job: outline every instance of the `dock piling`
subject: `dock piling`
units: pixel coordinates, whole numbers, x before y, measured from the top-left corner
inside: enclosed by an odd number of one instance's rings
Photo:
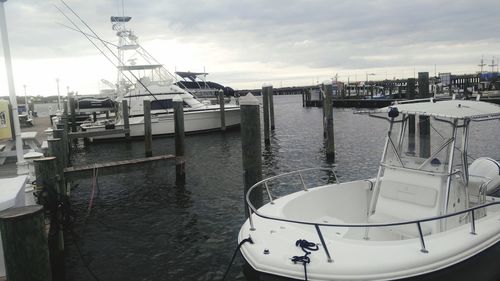
[[[262,89],[262,94],[263,112],[264,132],[264,142],[266,146],[270,145],[270,122],[269,118],[270,116],[269,111],[270,113],[269,104],[269,99],[270,93],[272,90],[272,85],[263,84]]]
[[[332,162],[335,160],[335,148],[334,135],[333,112],[333,106],[332,102],[333,92],[333,87],[330,81],[325,81],[322,86],[323,86],[323,90],[325,98],[323,107],[324,115],[324,134],[326,137],[326,153],[327,161]]]
[[[220,106],[220,113],[221,131],[226,131],[225,116],[225,105],[224,96],[224,92],[223,90],[219,90],[218,93],[219,102]]]
[[[58,183],[56,173],[57,167],[56,165],[56,157],[47,157],[34,160],[36,177],[37,190],[41,190],[42,197],[43,205],[47,208],[50,213],[50,226],[48,238],[48,245],[50,253],[50,261],[53,280],[64,280],[64,241],[61,209],[58,202],[62,202],[61,198],[62,190]]]
[[[130,131],[129,116],[128,101],[125,99],[123,99],[122,102],[122,115],[124,122],[124,129],[126,130],[125,135],[126,141],[130,141]]]
[[[143,101],[144,121],[144,127],[145,147],[145,156],[147,157],[151,157],[152,155],[152,143],[151,112],[151,103],[148,99]]]
[[[415,138],[416,124],[415,115],[409,115],[408,126],[408,151],[410,154],[414,154],[416,149],[416,142]],[[406,89],[406,98],[410,100],[416,99],[415,98],[415,86],[416,82],[414,78],[410,78],[407,80]],[[400,89],[401,92],[401,86],[399,89]]]
[[[181,184],[185,182],[185,160],[184,156],[185,152],[185,138],[184,121],[183,102],[179,95],[173,98],[174,117],[175,135],[175,144],[176,166],[176,182]]]
[[[259,101],[250,93],[249,93],[240,99],[241,117],[241,130],[242,152],[242,156],[244,180],[244,194],[246,194],[251,186],[262,180],[261,135]],[[263,201],[262,188],[258,187],[251,195],[250,199],[256,208],[262,207]],[[248,208],[245,200],[245,208],[247,217],[250,216]]]
[[[21,207],[8,209],[0,212],[0,226],[6,271],[9,281],[24,281],[29,280],[48,281],[52,281],[52,278],[48,248],[47,238],[45,234],[45,227],[43,207],[39,205],[32,205]]]
[[[419,149],[421,158],[426,158],[430,157],[431,153],[430,140],[430,120],[428,116],[419,116]],[[429,87],[429,72],[419,72],[418,77],[419,81],[418,82],[419,92],[420,98],[430,98]]]
[[[270,115],[270,129],[273,130],[275,129],[274,109],[274,102],[273,98],[274,94],[273,88],[271,85],[268,95],[270,111],[269,113]]]

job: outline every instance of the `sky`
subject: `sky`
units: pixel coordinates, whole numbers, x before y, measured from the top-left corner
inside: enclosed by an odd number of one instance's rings
[[[359,81],[414,77],[415,73],[426,70],[432,76],[438,72],[471,73],[479,71],[481,58],[489,65],[500,56],[500,1],[496,0],[369,0],[176,0],[143,1],[139,0],[65,0],[101,38],[116,43],[117,39],[111,27],[110,16],[124,14],[133,17],[128,25],[139,38],[140,44],[170,71],[207,71],[209,80],[238,89],[260,88],[264,84],[271,84],[275,87],[310,85],[337,77],[341,81]],[[84,36],[60,24],[71,25],[55,6],[70,14],[60,1],[9,0],[4,3],[17,95],[23,95],[25,88],[28,95],[57,95],[57,78],[61,94],[74,90],[81,94],[97,94],[103,87],[101,78],[116,83],[116,69]],[[0,96],[8,95],[4,56],[0,53]]]

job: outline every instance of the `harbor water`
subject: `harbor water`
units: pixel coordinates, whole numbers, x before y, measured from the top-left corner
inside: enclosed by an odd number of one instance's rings
[[[71,207],[74,212],[74,220],[66,240],[66,280],[99,280],[103,281],[120,280],[221,280],[237,244],[237,234],[245,218],[240,134],[238,130],[225,132],[186,136],[186,182],[183,186],[175,184],[175,163],[165,163],[152,169],[134,169],[126,174],[98,177],[94,200],[90,201],[93,185],[91,179],[77,181],[71,191]],[[265,177],[304,168],[319,167],[333,167],[340,181],[345,181],[375,177],[383,148],[388,122],[353,113],[354,109],[334,109],[336,156],[335,164],[327,163],[324,149],[321,108],[302,108],[301,96],[274,96],[276,130],[271,134],[271,146],[263,149],[263,173]],[[100,143],[87,146],[80,145],[74,152],[72,159],[74,164],[87,164],[144,157],[144,141],[132,141],[129,145],[122,141]],[[472,124],[469,154],[475,157],[484,156],[500,159],[500,121]],[[174,154],[174,138],[156,138],[153,142],[153,155]],[[246,280],[242,270],[243,260],[239,255],[233,265],[227,280]]]

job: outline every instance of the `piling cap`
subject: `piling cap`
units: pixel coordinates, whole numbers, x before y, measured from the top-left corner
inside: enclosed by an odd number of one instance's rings
[[[259,105],[259,101],[258,100],[253,94],[249,92],[249,93],[242,97],[240,97],[239,102],[240,102],[240,106],[247,105],[254,105],[258,106]]]
[[[183,101],[181,97],[179,96],[181,95],[175,95],[172,99],[173,102],[182,102]]]
[[[263,85],[262,83],[262,88],[271,87],[273,87],[273,85],[269,83],[264,83]]]

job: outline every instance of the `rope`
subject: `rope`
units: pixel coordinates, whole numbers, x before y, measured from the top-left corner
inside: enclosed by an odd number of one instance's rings
[[[93,172],[92,179],[92,187],[91,194],[88,207],[87,216],[89,216],[93,205],[93,203],[95,192],[97,186],[97,182],[98,170],[97,166],[94,163],[94,167],[92,171]]]
[[[300,239],[296,241],[295,245],[299,247],[301,247],[302,250],[305,254],[302,256],[294,256],[290,259],[294,264],[298,263],[302,263],[304,268],[304,280],[306,281],[308,280],[307,269],[306,265],[310,263],[310,260],[309,255],[312,253],[309,251],[316,251],[320,248],[317,244],[310,242],[304,239]]]
[[[224,281],[226,278],[233,263],[237,253],[241,247],[244,243],[249,242],[252,244],[253,244],[253,241],[250,236],[247,238],[242,240],[238,245],[234,252],[228,267],[221,281]]]

